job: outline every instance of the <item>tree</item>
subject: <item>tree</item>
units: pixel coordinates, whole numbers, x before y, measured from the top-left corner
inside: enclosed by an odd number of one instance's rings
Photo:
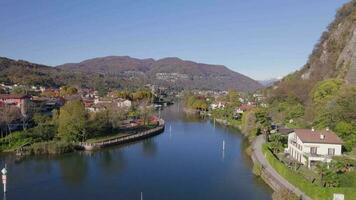
[[[312,93],[312,99],[315,104],[322,104],[326,102],[329,99],[335,96],[335,93],[337,93],[343,83],[343,81],[338,79],[328,79],[330,80],[326,80],[319,83],[314,87],[311,93]]]
[[[274,135],[270,135],[269,139],[270,143],[269,141],[269,147],[275,155],[276,154],[280,152],[283,151],[284,147],[284,146],[282,145],[287,143],[287,138],[281,135],[277,134],[272,134]]]
[[[11,133],[10,124],[12,122],[16,120],[21,119],[22,115],[21,114],[20,109],[17,109],[19,108],[13,106],[5,105],[4,107],[0,109],[0,119],[7,128],[6,128],[9,133]]]
[[[262,108],[258,108],[255,113],[257,128],[259,130],[258,132],[265,134],[268,136],[267,134],[268,134],[271,128],[272,121],[270,117],[269,118],[269,114],[266,109]]]
[[[33,121],[38,125],[45,124],[49,122],[50,121],[50,117],[49,116],[38,113],[35,113],[33,116]]]
[[[148,101],[144,101],[140,106],[139,108],[140,112],[140,115],[143,121],[143,124],[147,126],[148,120],[150,116],[153,112],[153,109],[150,105],[149,107]]]
[[[60,110],[60,112],[58,120],[58,134],[61,139],[68,141],[76,141],[85,140],[87,135],[85,126],[86,124],[86,114],[84,106],[82,102],[77,100],[75,101],[70,101],[65,104]]]
[[[317,115],[313,122],[315,127],[320,128],[324,128],[328,127],[335,131],[345,142],[345,146],[347,150],[351,150],[352,146],[356,144],[356,100],[356,87],[352,86],[343,86],[337,94],[332,99],[331,96],[324,106],[320,107]]]
[[[340,181],[338,176],[337,175],[333,170],[328,167],[328,164],[324,163],[318,163],[317,166],[317,171],[320,177],[320,182],[321,186],[326,187],[336,187],[340,185]]]
[[[77,94],[78,90],[74,87],[70,86],[64,86],[60,88],[60,96],[65,96]]]
[[[123,120],[127,119],[128,109],[126,109],[120,108],[116,106],[112,106],[108,108],[108,112],[109,122],[110,122],[112,127],[115,128],[119,127]]]
[[[229,102],[230,106],[235,107],[239,106],[240,104],[239,98],[239,94],[237,90],[235,89],[231,89],[228,91],[227,100]]]
[[[14,88],[11,92],[13,94],[27,94],[27,89],[25,87],[21,86],[18,86]]]

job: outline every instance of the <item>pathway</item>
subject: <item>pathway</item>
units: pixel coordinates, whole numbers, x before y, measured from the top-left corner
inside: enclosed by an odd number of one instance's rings
[[[313,200],[296,187],[288,182],[288,181],[276,172],[266,159],[264,155],[263,156],[262,146],[265,142],[264,136],[262,135],[258,135],[252,144],[253,154],[254,158],[260,163],[263,168],[263,169],[279,186],[286,188],[291,191],[295,193],[297,196],[302,197],[303,200]]]

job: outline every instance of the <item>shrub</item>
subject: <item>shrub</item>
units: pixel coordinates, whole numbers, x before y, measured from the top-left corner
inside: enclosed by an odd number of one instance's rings
[[[46,142],[36,143],[31,146],[29,150],[30,153],[33,154],[39,155],[40,154],[61,154],[70,152],[74,151],[74,145],[71,143],[60,141],[49,141],[51,142]]]

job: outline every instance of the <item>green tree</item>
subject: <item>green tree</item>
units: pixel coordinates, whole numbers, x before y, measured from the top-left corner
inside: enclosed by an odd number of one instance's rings
[[[235,107],[239,106],[240,104],[239,98],[239,94],[237,90],[235,89],[231,89],[228,91],[227,98],[228,103],[229,101],[230,106]]]
[[[77,94],[78,90],[74,87],[70,86],[64,86],[60,88],[60,96],[65,96]]]
[[[268,134],[271,128],[271,125],[272,121],[266,108],[260,108],[256,110],[255,113],[257,128],[259,133]]]
[[[14,88],[13,89],[11,92],[13,94],[27,94],[27,89],[25,87],[21,86],[18,86]]]
[[[328,79],[330,80],[326,80],[319,83],[313,88],[312,93],[312,99],[314,103],[318,104],[322,104],[326,101],[335,96],[335,95],[338,91],[343,83],[343,81],[338,79]]]
[[[82,102],[80,101],[68,101],[60,110],[60,112],[58,120],[58,133],[60,138],[67,141],[76,141],[85,140],[87,135],[85,126],[86,122],[86,114],[84,106]]]

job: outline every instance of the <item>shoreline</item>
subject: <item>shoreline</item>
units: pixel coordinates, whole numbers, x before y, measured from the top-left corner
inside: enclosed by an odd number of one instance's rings
[[[283,189],[288,189],[286,190],[290,191],[300,197],[304,200],[311,200],[311,198],[307,196],[301,191],[298,188],[294,189],[290,189],[284,185],[271,173],[267,170],[264,169],[264,165],[260,162],[256,154],[256,150],[255,145],[257,141],[259,136],[251,140],[249,139],[248,134],[246,134],[241,131],[241,127],[236,126],[231,124],[226,120],[222,119],[215,119],[215,123],[216,122],[224,126],[228,126],[239,129],[242,135],[248,139],[248,145],[246,148],[246,152],[245,152],[250,158],[253,164],[253,168],[252,171],[255,175],[256,176],[260,177],[263,181],[265,183],[275,192],[277,192]],[[254,171],[255,166],[259,166],[259,174],[256,174]],[[287,181],[290,186],[294,187],[296,187],[295,186],[291,184]],[[261,134],[260,137],[264,137]]]
[[[91,151],[104,148],[106,147],[129,143],[152,137],[159,134],[163,132],[165,128],[165,121],[162,119],[159,120],[159,125],[156,127],[152,129],[121,137],[111,139],[99,142],[95,142],[91,143],[87,142],[83,142],[79,143],[79,145],[83,150],[87,151]]]
[[[313,200],[308,196],[301,190],[297,187],[295,186],[287,180],[273,168],[263,154],[262,147],[265,142],[265,138],[264,135],[259,135],[252,141],[251,146],[251,154],[250,156],[254,164],[254,174],[256,169],[258,171],[256,175],[258,175],[265,183],[269,185],[272,190],[276,192],[283,190],[286,190],[294,194],[299,198],[303,200]]]
[[[85,142],[69,143],[58,141],[53,141],[38,143],[34,143],[34,145],[39,145],[43,144],[48,146],[46,147],[50,147],[50,145],[65,144],[70,148],[64,151],[53,151],[51,152],[46,149],[41,149],[41,151],[36,153],[33,152],[33,148],[26,147],[22,147],[19,149],[5,150],[0,153],[6,155],[4,154],[10,155],[12,154],[19,158],[30,156],[58,155],[77,152],[78,151],[82,151],[84,150],[89,151],[98,149],[110,146],[126,144],[137,141],[152,137],[159,134],[163,132],[165,128],[165,121],[162,119],[159,120],[159,125],[153,128],[147,130],[124,136],[118,136],[118,137],[105,140],[98,142]]]

